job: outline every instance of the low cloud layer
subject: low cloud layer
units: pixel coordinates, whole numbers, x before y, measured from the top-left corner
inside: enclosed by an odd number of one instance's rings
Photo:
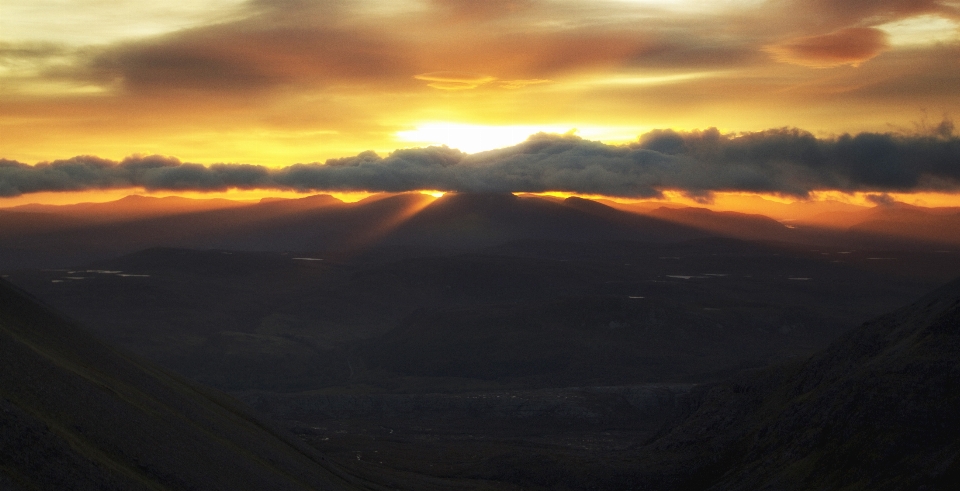
[[[727,135],[713,129],[690,132],[658,130],[642,135],[633,145],[614,146],[569,135],[537,134],[519,145],[470,155],[445,147],[400,149],[383,158],[372,151],[321,163],[297,164],[281,168],[244,164],[199,165],[159,156],[132,156],[118,163],[89,155],[33,165],[0,159],[0,196],[11,197],[34,192],[144,188],[151,191],[223,191],[229,189],[402,192],[428,189],[458,192],[533,192],[554,191],[627,197],[655,197],[665,190],[681,190],[693,197],[704,197],[713,192],[738,191],[779,194],[802,197],[819,190],[880,193],[926,191],[960,192],[960,137],[954,135],[952,123],[945,122],[926,134],[863,133],[822,140],[802,130],[788,128]]]

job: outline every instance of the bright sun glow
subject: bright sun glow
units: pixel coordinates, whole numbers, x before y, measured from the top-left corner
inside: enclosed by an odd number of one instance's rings
[[[412,130],[397,132],[397,139],[407,144],[420,145],[445,145],[469,153],[473,153],[515,145],[524,141],[531,135],[541,132],[562,134],[572,132],[585,139],[602,141],[606,143],[622,143],[635,140],[642,133],[651,129],[646,127],[616,127],[580,126],[572,124],[536,125],[507,125],[501,126],[438,122],[421,124]]]

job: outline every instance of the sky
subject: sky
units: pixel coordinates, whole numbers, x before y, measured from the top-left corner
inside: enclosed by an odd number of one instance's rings
[[[948,0],[579,0],[218,0],[163,2],[140,0],[0,0],[0,171],[0,196],[13,197],[31,193],[119,189],[227,191],[233,189],[392,191],[414,188],[456,191],[560,191],[647,198],[677,188],[693,198],[715,192],[758,192],[803,198],[828,189],[851,193],[956,193],[960,187],[960,156],[953,119],[960,113],[960,1]],[[414,148],[448,145],[448,152]]]

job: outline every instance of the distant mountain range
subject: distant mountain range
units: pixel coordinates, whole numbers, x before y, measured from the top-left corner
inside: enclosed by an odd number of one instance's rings
[[[0,270],[30,267],[65,267],[157,246],[262,251],[323,251],[360,249],[383,245],[406,245],[471,250],[523,239],[594,241],[599,240],[629,240],[663,243],[713,236],[854,247],[904,247],[960,244],[960,210],[934,209],[895,204],[868,209],[849,206],[782,205],[796,208],[801,219],[790,221],[776,220],[763,215],[712,211],[705,208],[629,205],[576,198],[563,199],[505,194],[447,194],[439,199],[417,193],[393,195],[377,195],[355,203],[345,203],[330,196],[319,195],[296,199],[265,199],[255,204],[218,199],[157,198],[132,196],[113,202],[66,205],[26,205],[0,210]],[[821,209],[841,210],[818,214],[810,212]],[[785,212],[771,207],[771,217]]]

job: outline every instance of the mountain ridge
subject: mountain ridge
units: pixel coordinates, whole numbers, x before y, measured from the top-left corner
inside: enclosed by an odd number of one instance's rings
[[[960,291],[959,278],[907,306],[863,324],[806,361],[744,375],[706,388],[697,411],[642,453],[652,461],[644,464],[648,472],[640,481],[670,489],[750,490],[755,489],[907,489],[948,490],[960,477],[960,427],[954,419],[960,408]]]
[[[9,485],[20,488],[121,489],[367,489],[362,480],[346,474],[319,454],[252,415],[229,397],[193,385],[103,344],[70,321],[4,281],[0,280],[0,402],[4,416],[0,426],[0,452],[4,463],[0,468]]]

